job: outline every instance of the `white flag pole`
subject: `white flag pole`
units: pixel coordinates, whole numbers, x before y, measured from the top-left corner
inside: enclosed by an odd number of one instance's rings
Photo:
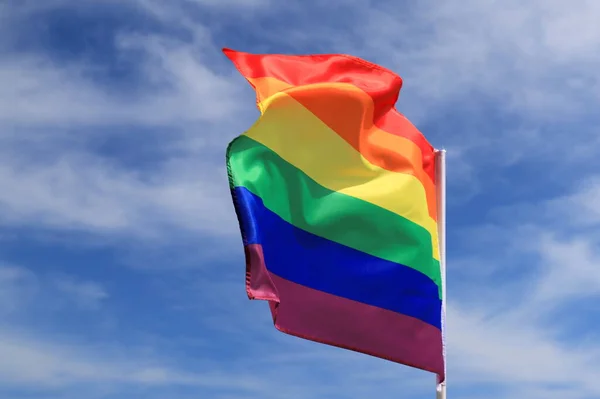
[[[436,174],[437,204],[438,210],[437,214],[438,218],[439,253],[440,259],[442,293],[442,331],[443,343],[444,371],[446,371],[446,155],[446,150],[439,150],[435,152],[436,158]],[[446,379],[442,384],[437,383],[436,392],[436,399],[446,399]]]

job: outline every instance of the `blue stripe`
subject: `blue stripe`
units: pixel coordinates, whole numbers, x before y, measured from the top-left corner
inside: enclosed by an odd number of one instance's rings
[[[287,222],[265,207],[261,198],[242,187],[235,187],[232,192],[245,244],[262,244],[266,265],[269,271],[290,281],[324,292],[413,317],[439,328],[441,323],[441,302],[438,295],[438,287],[430,278],[410,267],[378,258],[320,237],[300,229]]]

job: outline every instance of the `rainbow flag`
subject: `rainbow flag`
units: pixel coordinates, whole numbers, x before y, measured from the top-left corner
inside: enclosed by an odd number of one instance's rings
[[[308,56],[258,55],[224,49],[225,53],[256,91],[261,116],[249,130],[232,141],[227,149],[227,166],[234,205],[239,221],[246,257],[246,287],[249,298],[268,300],[276,328],[291,335],[368,354],[436,373],[441,383],[445,379],[442,331],[442,291],[437,224],[434,149],[417,129],[394,108],[402,83],[401,78],[388,70],[358,58],[345,55],[312,55]]]

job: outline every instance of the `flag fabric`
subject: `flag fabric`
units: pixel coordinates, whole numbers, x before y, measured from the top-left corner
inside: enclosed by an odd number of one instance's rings
[[[401,78],[385,68],[348,55],[258,55],[224,49],[225,53],[256,91],[260,117],[251,128],[230,143],[227,152],[227,166],[233,200],[244,244],[246,260],[246,290],[250,299],[268,300],[276,329],[291,335],[368,354],[435,373],[444,381],[444,362],[442,330],[442,287],[438,241],[435,175],[435,150],[426,139],[395,107],[402,83]]]

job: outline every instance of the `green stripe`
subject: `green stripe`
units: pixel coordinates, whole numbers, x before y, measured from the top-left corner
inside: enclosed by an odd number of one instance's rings
[[[433,258],[432,241],[429,232],[422,227],[400,216],[373,204],[323,187],[268,148],[246,136],[239,136],[230,144],[227,154],[228,168],[230,172],[232,186],[242,186],[263,199],[265,206],[289,223],[308,232],[377,257],[411,267],[430,277],[440,288],[441,298],[441,275],[439,262]]]

